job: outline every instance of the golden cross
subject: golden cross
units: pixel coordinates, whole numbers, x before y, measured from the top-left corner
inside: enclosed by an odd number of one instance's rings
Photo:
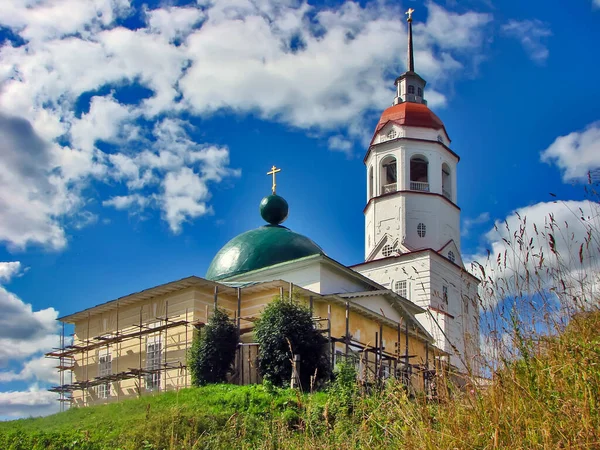
[[[273,165],[270,172],[267,172],[267,175],[272,175],[273,179],[272,190],[273,195],[277,194],[276,193],[276,173],[280,172],[281,171],[280,167],[279,169],[274,166]]]
[[[408,17],[407,21],[411,22],[412,20],[412,14],[414,11],[414,9],[410,8],[409,8],[407,12],[404,14],[408,15]]]

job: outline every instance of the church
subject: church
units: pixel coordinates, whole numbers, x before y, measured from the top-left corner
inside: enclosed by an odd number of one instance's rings
[[[332,365],[343,358],[354,362],[359,377],[366,382],[377,382],[392,376],[400,379],[412,389],[426,391],[438,371],[465,376],[478,374],[479,341],[478,279],[465,270],[460,251],[460,215],[456,185],[458,155],[450,147],[450,139],[442,121],[428,108],[425,94],[426,81],[415,72],[412,33],[412,10],[408,11],[408,69],[395,80],[396,92],[392,105],[381,114],[364,159],[366,184],[364,262],[348,267],[329,257],[314,241],[283,226],[290,208],[285,199],[276,193],[276,177],[280,169],[271,168],[272,191],[258,206],[265,225],[232,238],[217,252],[204,277],[192,276],[134,293],[60,318],[61,323],[74,325],[73,343],[62,336],[61,347],[46,355],[57,360],[61,384],[50,389],[58,394],[62,405],[82,406],[191,386],[185,359],[194,334],[206,324],[215,308],[223,308],[235,321],[241,334],[230,382],[240,384],[261,382],[255,363],[259,349],[253,338],[253,327],[265,305],[277,297],[297,299],[309,308],[315,325],[327,339],[327,351]]]

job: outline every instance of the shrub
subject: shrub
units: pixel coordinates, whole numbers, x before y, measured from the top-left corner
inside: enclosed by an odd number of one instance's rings
[[[223,310],[216,309],[203,330],[194,336],[188,359],[192,378],[192,384],[198,386],[210,383],[217,383],[226,381],[227,375],[231,369],[240,335],[235,324]]]
[[[330,371],[328,359],[326,353],[326,340],[314,326],[309,310],[295,300],[285,300],[278,298],[268,305],[256,325],[255,332],[255,337],[260,347],[258,359],[258,368],[263,378],[277,386],[284,386],[289,384],[292,373],[292,362],[293,354],[299,354],[301,358],[300,375],[300,383],[304,389],[309,388],[311,377],[316,374],[316,381],[323,380],[329,377]]]

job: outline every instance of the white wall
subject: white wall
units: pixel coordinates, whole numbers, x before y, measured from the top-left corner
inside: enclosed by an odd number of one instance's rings
[[[397,140],[387,142],[374,148],[369,155],[366,162],[367,190],[368,193],[369,171],[373,167],[373,198],[367,206],[365,212],[365,259],[368,259],[386,234],[390,236],[393,243],[397,238],[400,242],[406,240],[403,251],[407,251],[425,248],[439,249],[452,238],[460,249],[460,210],[442,197],[442,167],[445,163],[450,169],[450,188],[453,202],[457,200],[456,184],[458,159],[438,143],[436,130],[412,127],[401,127],[389,124],[380,132],[383,137],[391,128],[397,129],[403,133],[423,134],[427,137],[431,137],[434,142],[424,142]],[[436,196],[410,191],[410,158],[419,155],[428,159],[428,178],[430,193],[440,194]],[[397,188],[399,192],[393,195],[378,197],[382,194],[381,187],[383,183],[382,162],[391,156],[396,158],[398,171],[397,178]],[[420,222],[427,226],[426,238],[420,238],[417,233],[417,226]],[[374,258],[382,258],[384,254],[376,254]]]
[[[408,284],[408,299],[421,307],[429,309],[429,313],[419,314],[417,318],[428,332],[434,337],[437,347],[450,354],[450,362],[461,370],[465,369],[463,361],[473,362],[473,355],[478,354],[479,342],[477,284],[472,277],[444,258],[430,252],[425,252],[386,260],[376,260],[355,269],[359,272],[387,288],[393,289],[395,281],[406,280]],[[448,286],[448,305],[443,300],[443,286]],[[457,348],[462,358],[454,354],[453,345]]]

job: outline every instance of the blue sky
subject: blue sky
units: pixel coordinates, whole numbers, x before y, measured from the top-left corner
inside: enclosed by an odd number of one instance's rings
[[[257,203],[270,191],[269,167],[282,167],[277,190],[291,204],[287,226],[315,240],[332,258],[349,265],[363,261],[365,174],[362,160],[379,115],[394,100],[393,81],[405,68],[406,28],[404,10],[415,8],[415,68],[428,82],[425,98],[443,121],[459,156],[458,199],[463,221],[462,252],[471,258],[502,247],[501,237],[491,232],[495,221],[515,221],[515,209],[539,222],[550,213],[568,219],[570,208],[585,207],[581,182],[600,165],[599,61],[595,48],[600,40],[600,2],[596,0],[512,2],[479,0],[436,2],[314,2],[258,0],[141,3],[124,0],[6,0],[0,13],[0,304],[5,312],[0,323],[0,418],[46,413],[57,406],[43,389],[54,381],[50,364],[39,357],[57,342],[54,318],[136,291],[190,275],[203,276],[214,254],[230,237],[261,224]],[[569,204],[554,203],[550,191]]]

